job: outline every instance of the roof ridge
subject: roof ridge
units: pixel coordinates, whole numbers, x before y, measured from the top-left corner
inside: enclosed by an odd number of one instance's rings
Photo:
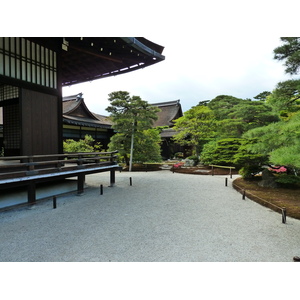
[[[180,99],[176,100],[168,101],[163,102],[153,103],[149,103],[154,106],[167,106],[177,104],[177,105],[180,104]]]
[[[83,96],[83,93],[79,93],[77,94],[66,96],[65,95],[62,99],[62,101],[71,101],[83,99],[82,94]]]

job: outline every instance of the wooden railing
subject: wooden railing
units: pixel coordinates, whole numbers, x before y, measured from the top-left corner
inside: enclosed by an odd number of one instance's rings
[[[230,169],[229,174],[231,179],[232,177],[232,169],[235,169],[235,167],[229,166],[211,165],[209,165],[212,169],[211,168],[212,172],[211,173],[213,177],[214,173],[214,167],[219,168],[221,168]]]
[[[22,156],[0,157],[0,179],[14,178],[35,175],[57,172],[76,170],[83,168],[90,168],[99,166],[112,165],[116,164],[116,154],[118,151],[112,152],[92,152],[70,153],[60,154],[44,155]]]
[[[84,188],[85,175],[96,173],[110,171],[110,186],[113,186],[115,182],[115,171],[121,168],[116,161],[116,155],[117,151],[112,152],[103,152],[71,153],[47,155],[19,156],[11,157],[4,157],[0,158],[0,189],[5,189],[17,187],[23,185],[27,186],[28,202],[31,204],[36,202],[36,184],[43,182],[51,181],[68,178],[77,177],[77,193],[82,195]]]

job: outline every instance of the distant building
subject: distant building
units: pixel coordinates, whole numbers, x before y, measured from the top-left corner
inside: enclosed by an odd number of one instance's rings
[[[175,120],[183,116],[182,108],[181,107],[180,100],[173,101],[163,102],[150,104],[157,107],[162,111],[157,113],[158,119],[154,122],[153,127],[163,126],[167,126],[168,128],[163,129],[161,133],[162,143],[161,147],[162,151],[161,152],[163,159],[168,159],[173,157],[175,153],[179,152],[183,152],[183,147],[175,143],[171,138],[177,133],[173,128]]]
[[[93,113],[88,109],[85,103],[81,93],[80,94],[64,97],[63,98],[63,139],[72,139],[76,140],[83,139],[85,135],[89,135],[93,137],[95,141],[100,142],[104,149],[106,149],[111,137],[113,134],[112,123],[108,117]]]

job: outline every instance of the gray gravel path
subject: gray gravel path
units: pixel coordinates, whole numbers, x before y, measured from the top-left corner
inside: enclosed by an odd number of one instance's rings
[[[52,202],[48,201],[35,205],[32,209],[24,208],[0,213],[0,261],[46,261],[155,262],[171,261],[176,262],[235,262],[239,261],[260,262],[266,261],[281,262],[292,262],[292,257],[300,254],[300,221],[288,217],[286,225],[281,223],[281,215],[248,199],[242,201],[242,196],[231,187],[231,180],[226,188],[224,176],[209,176],[178,174],[168,171],[148,172],[116,173],[116,186],[109,188],[109,173],[103,173],[86,176],[88,187],[83,196],[70,195],[57,198],[57,209],[52,209]],[[104,185],[104,194],[99,196],[99,184]],[[133,186],[129,186],[129,177],[132,177]]]

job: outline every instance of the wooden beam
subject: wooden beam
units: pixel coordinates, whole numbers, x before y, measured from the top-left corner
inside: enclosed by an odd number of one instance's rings
[[[68,47],[72,49],[74,49],[80,52],[82,52],[93,56],[107,60],[108,60],[119,63],[123,63],[123,61],[118,59],[116,59],[106,55],[96,53],[85,49],[70,45]]]

